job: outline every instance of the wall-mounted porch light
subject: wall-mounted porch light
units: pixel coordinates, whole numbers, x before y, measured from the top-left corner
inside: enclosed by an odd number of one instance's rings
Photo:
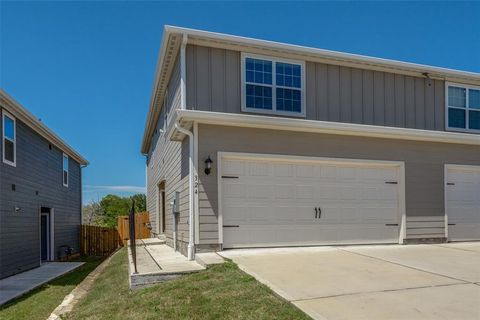
[[[209,175],[211,171],[211,167],[213,162],[210,157],[209,155],[208,157],[205,161],[205,169],[204,171],[206,175]]]

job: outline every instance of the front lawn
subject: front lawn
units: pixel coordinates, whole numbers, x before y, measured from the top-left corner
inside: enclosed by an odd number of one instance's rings
[[[204,271],[183,276],[173,280],[133,292],[129,290],[126,249],[122,249],[112,260],[110,264],[98,278],[90,292],[73,310],[67,319],[240,319],[309,319],[304,313],[289,303],[275,296],[269,288],[259,283],[252,277],[243,272],[232,262],[214,266]]]
[[[24,319],[33,320],[37,319],[46,320],[53,310],[63,301],[64,297],[68,294],[92,271],[101,263],[102,259],[98,258],[82,258],[77,261],[85,261],[86,263],[73,271],[58,278],[8,303],[0,308],[0,319],[3,320],[11,319],[20,320]]]

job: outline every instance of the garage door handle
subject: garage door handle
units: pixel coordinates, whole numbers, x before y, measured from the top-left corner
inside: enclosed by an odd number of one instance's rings
[[[398,222],[397,224],[385,224],[385,226],[398,226]]]
[[[395,184],[395,185],[399,183],[396,181],[387,181],[384,183],[389,184]]]
[[[455,223],[450,223],[447,225],[451,226],[455,226],[457,224]]]
[[[451,186],[455,185],[455,183],[449,182],[448,181],[447,185],[451,185]]]
[[[236,176],[226,176],[222,175],[222,178],[234,179],[238,179],[240,177]]]
[[[315,219],[317,219],[318,215],[318,208],[317,207],[313,208],[315,209]]]
[[[239,225],[223,225],[224,228],[235,228],[239,227]]]

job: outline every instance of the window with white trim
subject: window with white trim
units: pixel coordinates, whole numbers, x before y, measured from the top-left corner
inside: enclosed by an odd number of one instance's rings
[[[3,110],[2,117],[2,129],[3,127],[2,134],[2,154],[3,162],[12,166],[16,166],[16,121],[14,117],[4,111]]]
[[[480,132],[480,87],[469,86],[457,84],[447,84],[446,96],[446,106],[447,130],[469,132]]]
[[[304,62],[280,59],[254,55],[242,54],[242,111],[249,112],[286,115],[293,116],[305,116],[305,97],[304,90],[305,84],[304,69]]]
[[[69,179],[69,159],[68,155],[64,154],[63,155],[63,176],[62,175],[63,182],[63,186],[68,187]]]

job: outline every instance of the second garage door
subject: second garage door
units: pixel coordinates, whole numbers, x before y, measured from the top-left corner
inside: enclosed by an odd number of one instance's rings
[[[480,240],[480,166],[467,166],[447,165],[446,170],[446,207],[448,218],[448,239],[452,241]]]
[[[220,200],[223,229],[223,248],[326,244],[385,243],[398,243],[403,199],[402,165],[398,163],[292,157],[266,156],[253,156],[231,155],[221,155],[220,178]]]

